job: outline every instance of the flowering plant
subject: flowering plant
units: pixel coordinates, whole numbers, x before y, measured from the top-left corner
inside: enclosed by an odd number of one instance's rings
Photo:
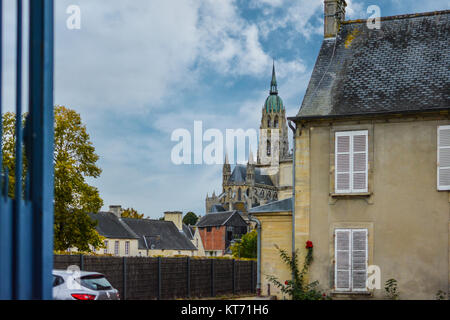
[[[280,253],[282,260],[288,265],[292,272],[293,278],[292,280],[285,280],[284,285],[273,276],[268,276],[268,280],[273,283],[278,287],[279,287],[282,293],[287,294],[294,300],[330,300],[331,298],[317,288],[319,285],[318,280],[308,284],[305,279],[309,267],[313,260],[313,243],[307,240],[306,245],[307,252],[302,270],[299,269],[297,260],[298,252],[297,250],[291,258],[286,251],[281,249],[276,246]]]

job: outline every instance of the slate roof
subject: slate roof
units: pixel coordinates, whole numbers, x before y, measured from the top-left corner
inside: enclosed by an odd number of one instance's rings
[[[101,212],[97,213],[88,213],[89,216],[94,220],[98,222],[96,229],[99,233],[101,235],[108,238],[123,239],[138,239],[139,237],[131,230],[127,226],[120,222],[120,220],[113,214],[109,212]]]
[[[169,221],[165,221],[145,219],[122,218],[121,220],[136,234],[139,236],[139,249],[181,250],[198,250],[186,236],[185,236],[183,232],[180,232],[173,222]]]
[[[248,166],[240,164],[236,165],[228,181],[229,182],[241,183],[245,183],[246,176],[247,172],[247,167]],[[255,168],[255,183],[260,184],[268,185],[269,186],[273,186],[273,183],[271,179],[268,175],[263,174],[261,169],[259,168]]]
[[[240,216],[239,212],[235,210],[233,211],[222,212],[216,213],[211,213],[207,214],[201,218],[200,219],[195,226],[199,227],[203,227],[220,226],[224,225],[232,216],[236,214]]]
[[[450,20],[449,22],[450,10],[435,12],[381,18],[381,30],[367,29],[366,20],[347,21],[342,24],[336,39],[324,39],[301,108],[297,116],[289,119],[325,117],[438,110],[450,108]]]
[[[284,212],[286,211],[291,212],[292,210],[292,198],[288,198],[290,199],[286,199],[272,202],[268,204],[252,208],[249,211],[250,214],[253,213],[278,212]]]
[[[193,240],[195,231],[191,225],[190,225],[182,224],[183,232],[185,235],[189,240]]]
[[[222,205],[216,204],[214,205],[212,205],[210,211],[211,213],[224,212],[226,211],[224,207]]]

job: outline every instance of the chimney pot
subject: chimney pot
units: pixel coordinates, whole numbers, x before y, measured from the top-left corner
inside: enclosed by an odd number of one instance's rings
[[[121,205],[110,205],[109,208],[109,212],[113,213],[116,217],[121,218],[122,210],[122,209]]]
[[[324,38],[331,38],[336,36],[342,22],[345,21],[345,15],[346,11],[345,9],[347,5],[345,0],[324,0]]]

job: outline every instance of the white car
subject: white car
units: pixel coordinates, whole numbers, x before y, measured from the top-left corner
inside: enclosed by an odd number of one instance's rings
[[[104,275],[96,272],[87,272],[85,271],[73,272],[69,270],[53,270],[53,300],[120,300],[120,298],[118,290],[114,289]]]

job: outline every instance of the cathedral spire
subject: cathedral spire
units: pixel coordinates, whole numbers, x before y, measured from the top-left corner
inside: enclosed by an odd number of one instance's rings
[[[276,95],[278,94],[277,85],[276,74],[275,69],[275,65],[273,60],[273,66],[272,77],[271,84],[270,95]]]

